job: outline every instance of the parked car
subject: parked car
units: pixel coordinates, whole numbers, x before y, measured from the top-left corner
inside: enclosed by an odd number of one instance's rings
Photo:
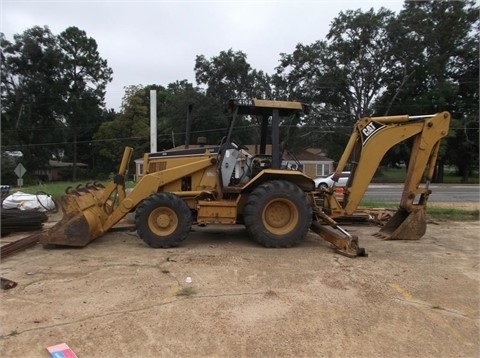
[[[332,178],[334,174],[335,173],[332,173],[326,177],[319,177],[314,179],[315,184],[318,189],[323,188],[328,189],[326,188],[331,188],[335,183]],[[345,186],[347,182],[350,175],[350,172],[342,172],[336,184],[337,187],[341,187]]]

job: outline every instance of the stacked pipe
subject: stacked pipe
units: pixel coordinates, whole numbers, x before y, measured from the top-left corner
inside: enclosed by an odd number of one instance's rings
[[[14,232],[18,232],[33,231],[41,230],[44,222],[48,220],[47,214],[35,210],[31,210],[9,209],[8,210],[2,209],[1,212],[1,235],[3,236]]]

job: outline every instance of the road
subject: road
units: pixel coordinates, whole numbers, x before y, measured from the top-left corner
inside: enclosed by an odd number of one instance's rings
[[[429,189],[432,190],[429,200],[430,203],[440,202],[438,203],[462,202],[471,203],[480,203],[480,185],[467,185],[445,184],[432,184]],[[403,188],[403,184],[371,184],[364,196],[364,200],[368,201],[389,202],[396,202],[400,200]]]

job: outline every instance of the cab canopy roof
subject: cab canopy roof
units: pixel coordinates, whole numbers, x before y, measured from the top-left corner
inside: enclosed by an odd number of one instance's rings
[[[252,115],[271,116],[274,109],[278,111],[279,116],[290,116],[298,112],[308,113],[308,106],[304,103],[293,101],[279,101],[271,100],[249,99],[231,99],[228,104],[228,107],[231,112],[237,111],[238,114],[245,115]]]

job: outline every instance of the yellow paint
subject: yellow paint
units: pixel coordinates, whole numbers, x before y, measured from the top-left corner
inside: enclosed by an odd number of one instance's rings
[[[413,296],[407,291],[395,283],[391,283],[390,286],[392,288],[403,296],[405,300],[411,301],[413,300]]]

